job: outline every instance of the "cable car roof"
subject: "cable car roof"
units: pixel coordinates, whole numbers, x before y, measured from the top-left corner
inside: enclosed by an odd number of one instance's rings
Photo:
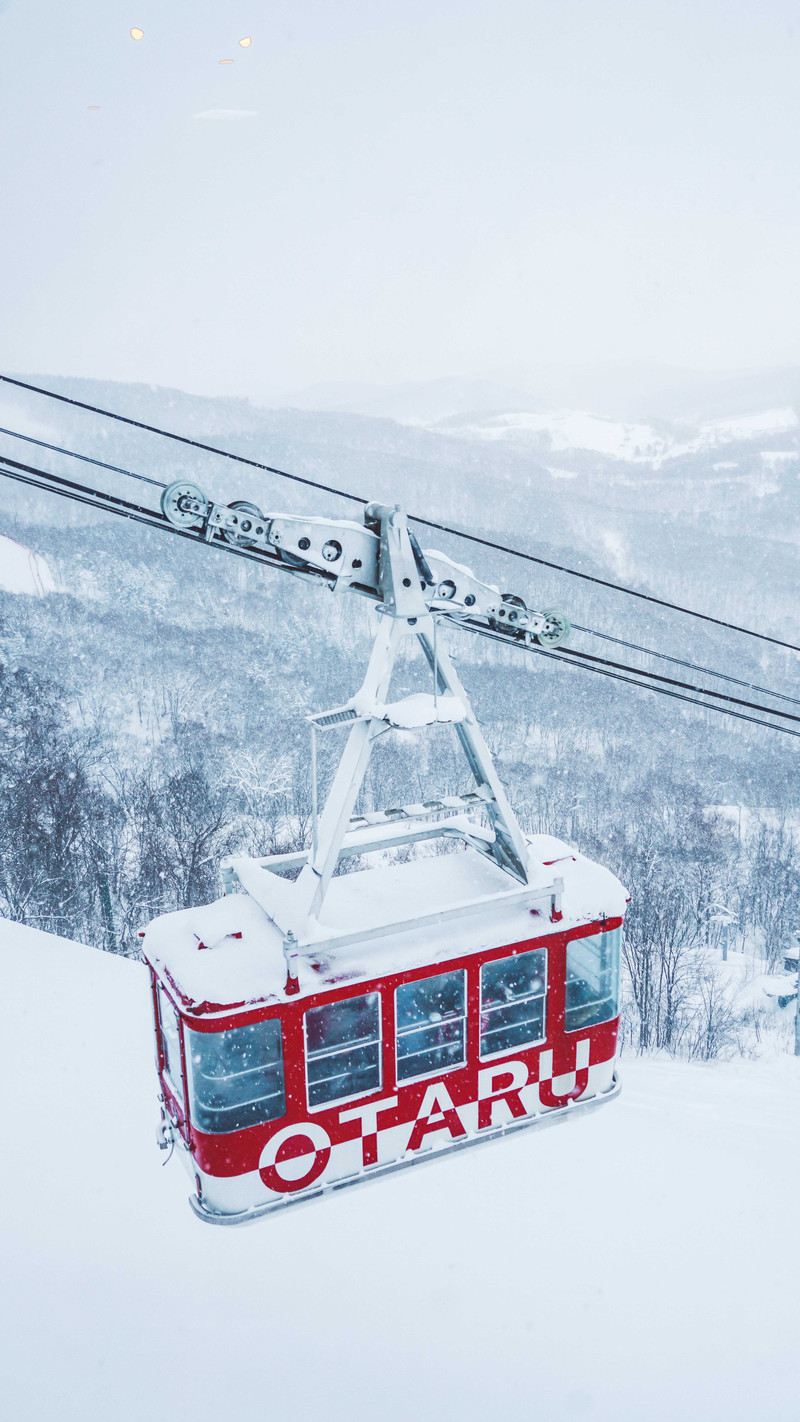
[[[334,878],[311,943],[307,944],[297,970],[301,997],[435,964],[491,948],[538,938],[607,918],[622,918],[628,895],[617,877],[551,835],[529,837],[531,872],[529,886],[509,886],[509,877],[470,846],[462,852],[359,870]],[[251,870],[248,892],[229,894],[210,905],[171,912],[154,919],[147,929],[143,950],[150,964],[173,985],[186,1010],[197,1015],[221,1014],[256,1004],[280,1003],[287,1000],[283,935],[269,915],[266,891],[282,899],[292,897],[293,883],[263,869],[258,882]],[[562,880],[560,920],[551,922],[550,907],[555,880]],[[258,870],[257,861],[235,861],[241,881],[247,878],[245,863]],[[267,904],[259,905],[253,891]]]

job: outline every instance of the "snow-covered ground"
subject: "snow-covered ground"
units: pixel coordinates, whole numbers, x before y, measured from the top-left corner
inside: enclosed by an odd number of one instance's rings
[[[456,431],[459,435],[488,440],[531,438],[542,441],[542,447],[555,452],[576,449],[585,449],[622,459],[663,458],[670,451],[670,440],[647,425],[620,422],[588,412],[574,411],[543,411],[500,414],[487,417],[479,422],[459,424]]]
[[[0,588],[6,591],[40,596],[55,590],[56,584],[45,560],[22,544],[5,535],[0,535]]]
[[[4,1104],[2,1411],[13,1422],[177,1422],[236,1417],[359,1422],[378,1418],[484,1422],[491,1418],[601,1419],[605,1422],[756,1422],[796,1422],[800,1389],[798,1182],[800,1178],[800,1064],[792,1058],[709,1066],[626,1060],[621,1100],[576,1125],[513,1137],[236,1231],[197,1222],[187,1206],[188,1178],[175,1160],[164,1170],[154,1143],[156,1112],[147,982],[141,966],[4,922],[0,927]]]
[[[441,425],[445,432],[487,441],[533,441],[542,452],[558,453],[570,450],[586,450],[621,460],[660,466],[665,460],[775,435],[795,435],[799,418],[792,407],[786,406],[745,416],[702,423],[690,432],[687,427],[671,430],[665,426],[657,430],[648,424],[620,422],[591,412],[567,410],[494,414],[478,419],[451,419]],[[796,458],[797,450],[769,451],[769,462],[784,462]]]

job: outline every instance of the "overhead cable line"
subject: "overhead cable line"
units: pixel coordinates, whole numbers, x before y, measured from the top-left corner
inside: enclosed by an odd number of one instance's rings
[[[157,435],[281,477],[305,486],[314,488],[354,502],[365,504],[370,500],[322,483],[251,459],[149,424],[16,379],[0,373],[0,381],[25,389]]]
[[[800,738],[800,732],[789,727],[760,719],[732,709],[726,706],[722,706],[663,687],[614,672],[603,667],[572,660],[533,646],[529,650],[561,661],[568,665],[580,667],[585,670],[596,672],[616,680],[625,682],[709,710],[785,734]]]
[[[755,683],[749,682],[684,659],[616,637],[572,622],[572,629],[627,648],[722,680],[793,704],[800,705],[800,699],[783,693],[779,693]]]
[[[717,703],[721,699],[760,713],[800,722],[800,717],[713,692],[703,687],[695,687],[571,649],[548,651],[534,643],[518,640],[466,619],[447,617],[448,625],[465,628],[505,645],[533,652],[646,689],[765,728],[800,737],[800,731]],[[114,495],[106,494],[0,455],[0,474],[36,488],[45,488],[83,504],[104,510],[212,547],[261,563],[287,568],[279,555],[240,547],[230,543],[209,543],[197,530],[176,528],[159,510],[148,509]],[[687,689],[718,700],[708,701],[685,694]]]
[[[65,448],[57,446],[21,433],[0,427],[0,433],[31,444],[59,453],[80,461],[121,474],[138,481],[162,489],[167,486],[164,483],[123,468],[109,464],[92,457],[86,456]]]
[[[637,684],[649,685],[650,681],[696,693],[764,714],[799,723],[800,716],[790,712],[768,707],[703,686],[685,682],[618,662],[562,645],[558,652],[565,659],[572,659],[592,669],[592,665],[601,665],[629,674],[637,679]],[[529,646],[528,639],[520,635],[518,639],[500,634],[497,640],[507,643]],[[466,619],[464,624],[471,629],[483,634],[486,629],[479,623]]]
[[[131,521],[172,533],[207,547],[223,548],[227,552],[257,563],[287,568],[279,555],[229,544],[209,544],[193,530],[176,528],[160,511],[141,506],[114,495],[103,493],[88,486],[81,485],[64,477],[42,471],[0,454],[0,475],[34,488],[52,492],[93,509],[117,514]],[[318,570],[324,580],[325,574]],[[44,477],[49,483],[42,483]]]
[[[800,698],[796,698],[732,676],[684,659],[589,628],[573,623],[573,630],[587,634],[643,654],[681,666],[772,697],[793,704],[800,705]],[[131,478],[160,489],[167,487],[164,483],[134,472],[21,433],[0,426],[0,433]]]
[[[595,584],[727,629],[800,653],[800,645],[792,644],[772,636],[697,611],[607,580],[486,539],[474,534],[414,515],[408,514],[409,518],[415,522],[509,555]]]
[[[409,518],[416,523],[493,550],[594,584],[744,635],[799,653],[800,645],[720,619],[663,599],[522,551],[466,531],[410,513]],[[169,439],[331,494],[349,501],[364,504],[370,502],[366,498],[207,444],[120,414],[0,373],[1,381]]]
[[[750,701],[708,688],[684,682],[649,671],[642,671],[637,668],[589,653],[582,652],[576,649],[564,647],[565,654],[582,662],[603,664],[609,667],[632,673],[637,676],[698,693],[732,704],[742,706],[784,719],[800,723],[800,716],[790,712],[766,707]]]
[[[587,662],[577,661],[529,643],[523,649],[555,660],[570,666],[603,675],[609,678],[679,700],[703,709],[714,711],[720,714],[742,720],[767,729],[800,738],[800,732],[786,726],[763,720],[732,709],[648,682],[634,676],[628,676]],[[470,629],[489,639],[509,646],[508,638],[487,629],[475,627]],[[470,625],[454,621],[452,625],[464,627]],[[512,644],[522,648],[522,643]]]

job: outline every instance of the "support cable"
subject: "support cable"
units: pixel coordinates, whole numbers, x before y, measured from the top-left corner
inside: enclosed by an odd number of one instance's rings
[[[595,584],[688,616],[800,653],[800,645],[790,643],[772,636],[700,612],[607,580],[486,539],[474,534],[414,515],[408,514],[409,519],[420,524],[455,536],[494,550]]]
[[[573,623],[573,631],[577,631],[667,662],[720,679],[732,684],[773,697],[800,706],[800,699],[783,693],[775,692],[758,684],[742,680],[699,664],[664,653],[599,631]],[[25,442],[62,454],[74,459],[117,473],[160,489],[167,487],[164,483],[131,471],[24,434],[0,426],[0,433]]]
[[[685,682],[650,671],[644,671],[634,667],[564,646],[563,651],[566,656],[588,663],[597,663],[655,681],[705,695],[730,704],[742,706],[784,719],[800,723],[800,716],[787,711],[765,707],[756,703],[702,686]]]
[[[210,543],[195,530],[178,528],[160,512],[77,483],[64,477],[42,471],[0,454],[0,475],[34,488],[59,495],[96,510],[113,513],[135,522],[186,538],[205,547],[213,547],[263,565],[276,566],[286,570],[286,565],[278,555],[273,555],[264,550],[251,549],[217,541]],[[322,570],[314,570],[322,581],[330,581]]]
[[[353,502],[365,504],[370,500],[322,483],[251,459],[149,424],[19,380],[0,373],[0,381],[25,389],[157,435],[281,477],[308,487],[332,494]]]
[[[166,487],[164,483],[138,473],[118,467],[62,447],[57,446],[21,433],[0,427],[0,433],[14,438],[67,456],[73,459],[88,463],[107,470],[124,475],[140,482],[162,489]]]
[[[684,659],[679,658],[587,627],[572,622],[572,629],[635,651],[720,679],[735,685],[773,697],[800,706],[800,699],[783,693],[779,693],[755,683],[749,682]]]
[[[772,730],[800,738],[800,731],[731,709],[731,705],[717,705],[721,699],[760,713],[800,722],[800,717],[696,686],[568,648],[550,651],[526,640],[512,638],[467,619],[446,617],[450,625],[471,631],[507,646],[529,651],[667,696]],[[40,470],[0,455],[0,474],[33,487],[53,492],[94,508],[117,514],[133,520],[251,560],[287,569],[279,556],[274,557],[259,550],[249,550],[229,543],[209,542],[195,530],[180,529],[171,524],[162,513]],[[688,690],[717,699],[708,702],[684,693]],[[324,573],[317,574],[326,581]]]
[[[682,681],[567,647],[562,645],[557,651],[561,660],[571,660],[586,666],[601,665],[629,674],[643,685],[649,685],[651,681],[707,696],[726,703],[794,722],[800,723],[800,716],[790,712],[768,707],[699,685]],[[481,635],[492,635],[498,642],[519,646],[535,651],[541,650],[525,636],[510,637],[502,633],[496,634],[484,628],[483,624],[470,620],[459,619],[459,624],[477,632]]]
[[[505,554],[594,584],[744,635],[799,653],[800,645],[726,621],[660,598],[569,567],[424,517],[408,514],[409,519],[421,525]],[[289,480],[354,502],[366,504],[369,499],[231,452],[64,395],[0,373],[0,381],[111,419]]]
[[[597,673],[622,682],[685,702],[698,707],[749,722],[761,727],[800,738],[800,731],[767,721],[709,702],[657,685],[651,684],[634,676],[627,676],[590,663],[572,660],[559,654],[534,645],[525,645],[521,643],[512,644],[522,649],[563,663],[570,666]],[[489,639],[509,645],[508,639],[487,629],[473,627],[469,629]],[[454,621],[452,625],[464,628],[469,624]]]
[[[800,706],[800,699],[776,692],[754,683],[745,681],[686,660],[599,631],[573,623],[572,629],[661,660],[715,677],[735,685],[773,697]],[[65,455],[69,457],[125,476],[160,489],[167,487],[164,483],[134,472],[21,433],[0,426],[0,433],[25,442]]]

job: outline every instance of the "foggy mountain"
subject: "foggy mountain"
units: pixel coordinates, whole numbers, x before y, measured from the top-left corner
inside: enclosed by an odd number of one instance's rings
[[[650,362],[617,361],[591,365],[518,365],[485,372],[474,378],[443,378],[390,385],[350,382],[334,382],[264,395],[264,404],[375,415],[409,423],[428,424],[455,415],[554,410],[588,410],[602,417],[624,420],[706,421],[748,415],[770,408],[800,403],[800,368],[793,366],[735,371],[696,371]]]

